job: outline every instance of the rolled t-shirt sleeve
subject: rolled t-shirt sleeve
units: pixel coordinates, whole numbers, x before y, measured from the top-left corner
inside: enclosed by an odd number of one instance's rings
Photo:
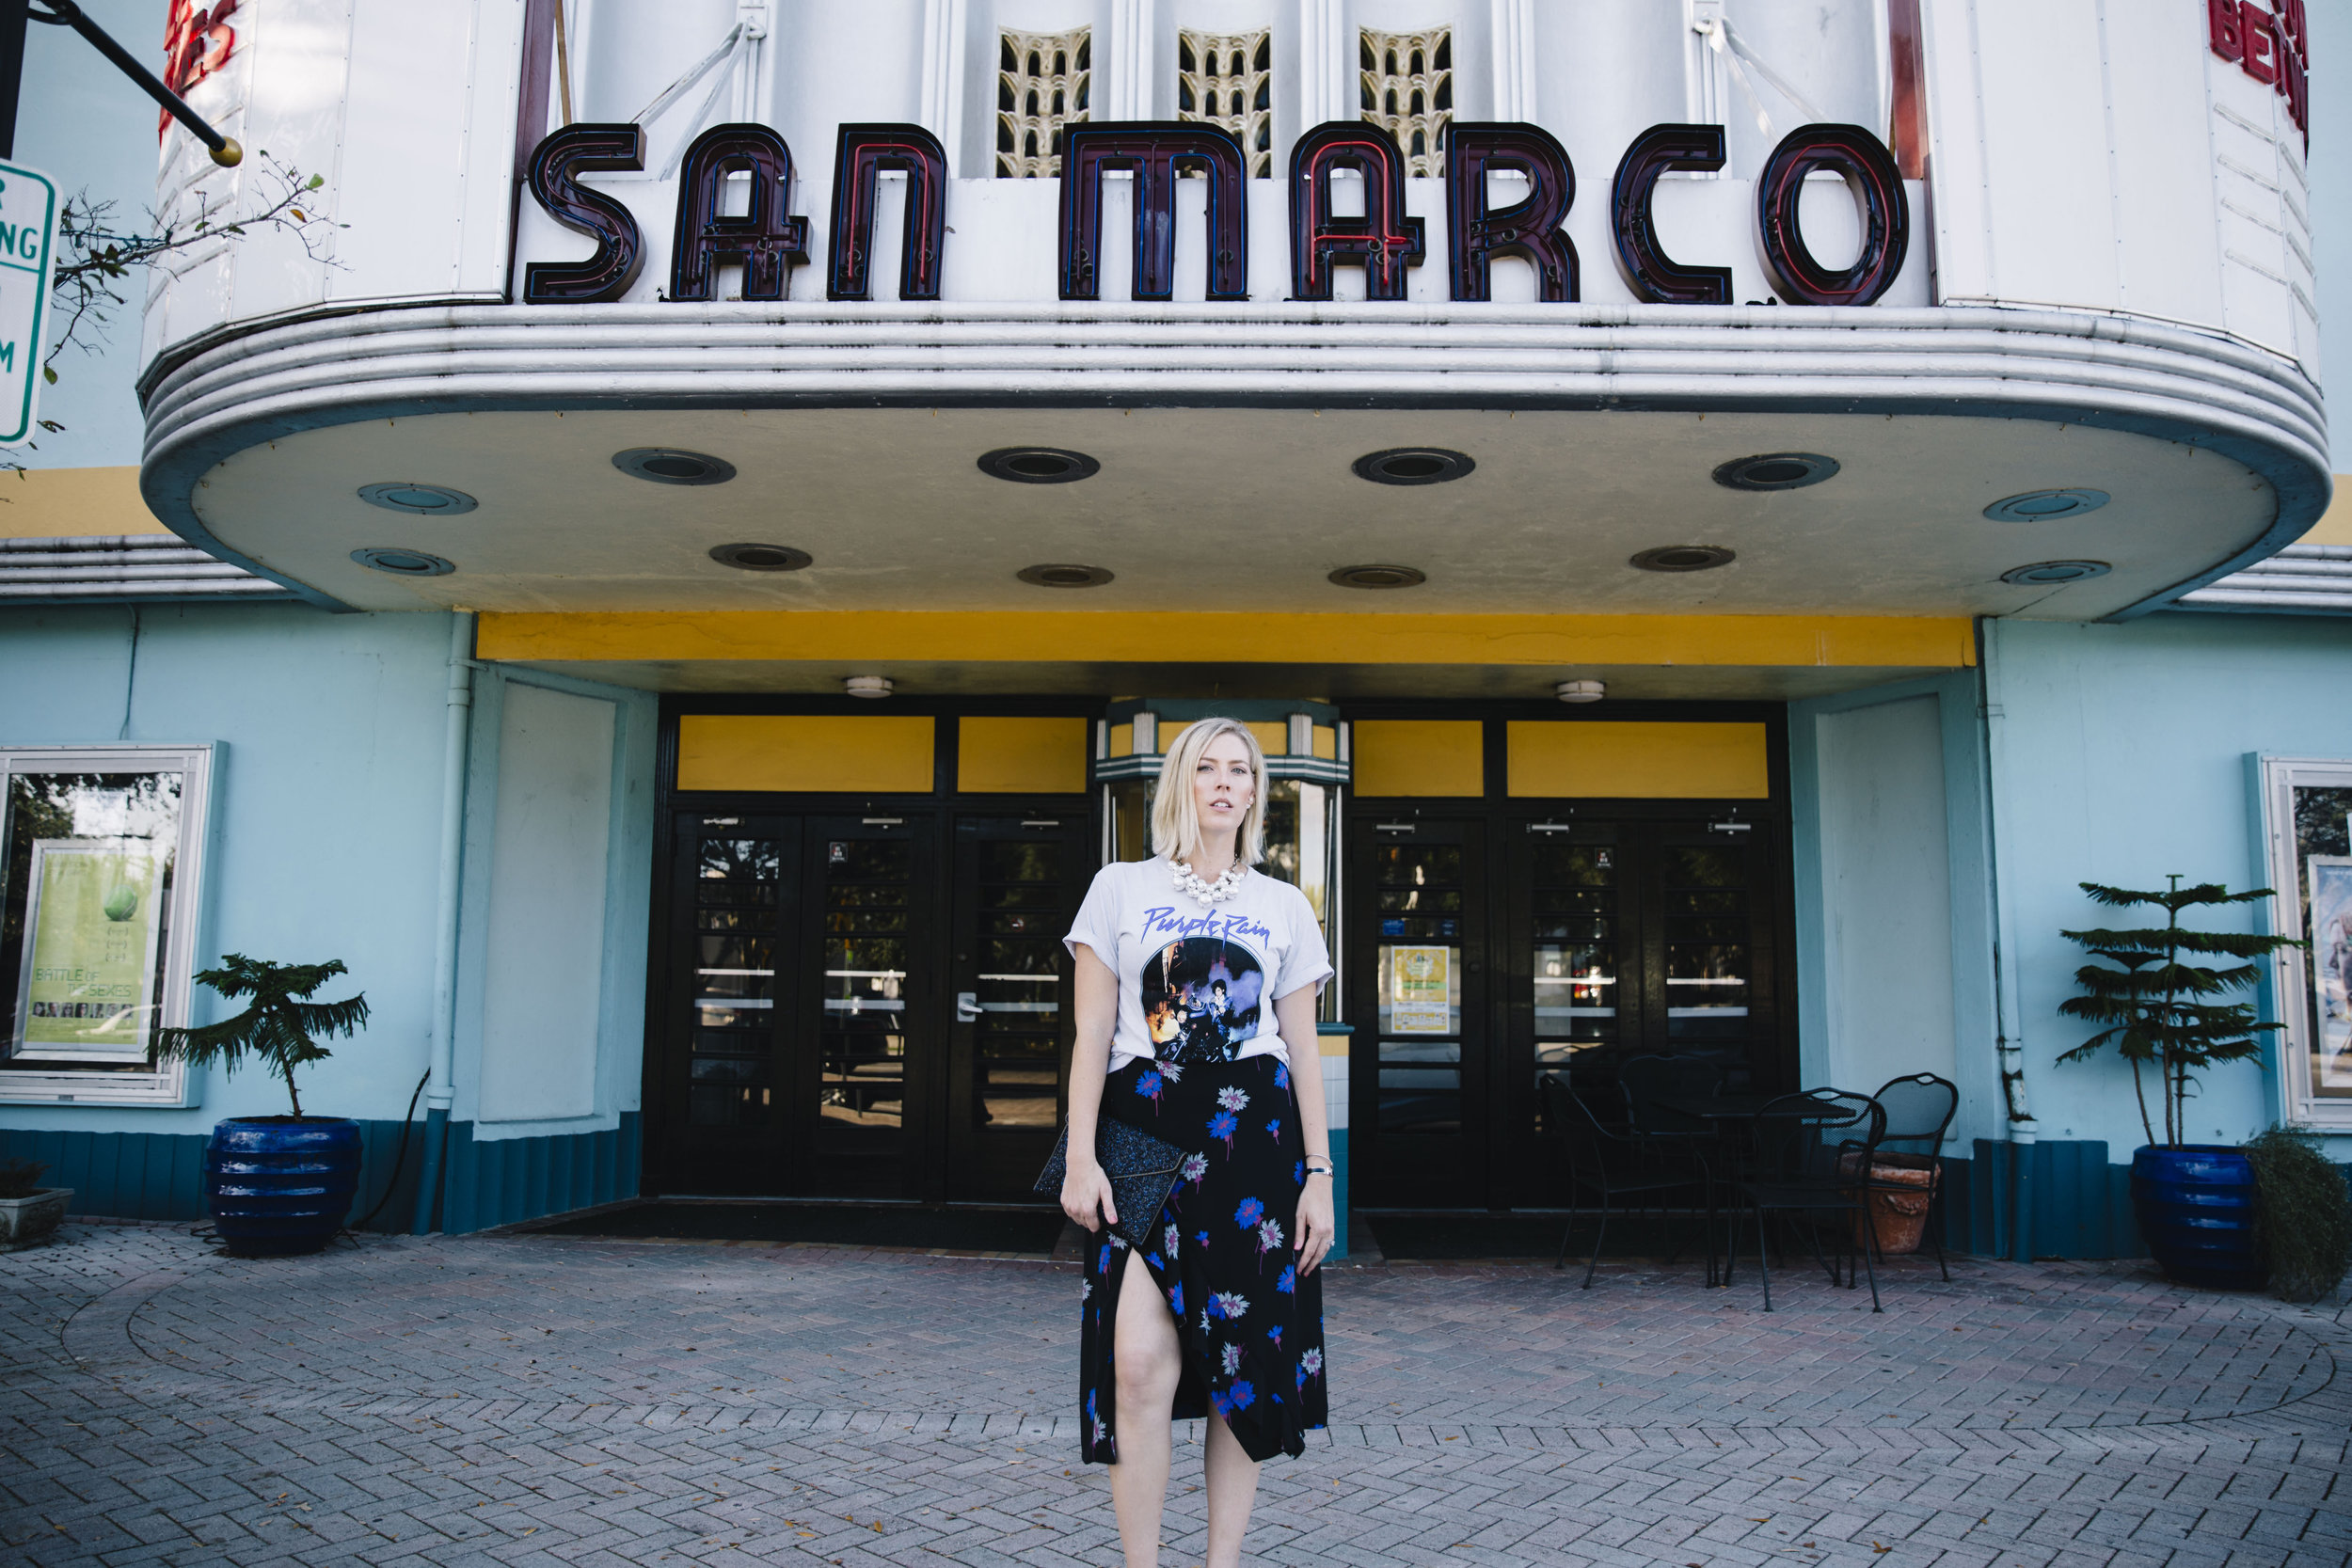
[[[1274,981],[1271,996],[1278,1001],[1308,986],[1317,984],[1335,974],[1321,929],[1303,894],[1293,888],[1286,888],[1290,897],[1286,901],[1290,929],[1286,954],[1279,974]]]
[[[1080,943],[1088,946],[1105,966],[1118,971],[1119,895],[1115,885],[1116,864],[1104,866],[1094,878],[1064,942],[1073,958]]]

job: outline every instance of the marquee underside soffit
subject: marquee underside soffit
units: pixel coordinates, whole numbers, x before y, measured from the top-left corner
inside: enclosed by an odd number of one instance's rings
[[[1431,408],[949,407],[435,412],[296,430],[229,453],[188,489],[185,511],[207,542],[343,605],[374,610],[445,606],[516,611],[1209,610],[1302,612],[1977,615],[2095,620],[2140,603],[2263,541],[2280,508],[2272,484],[2237,459],[2177,440],[2042,420],[1930,415]],[[1710,477],[1727,460],[1780,451],[1826,454],[1840,466],[1833,479],[1782,493],[1741,492]],[[1470,453],[1477,467],[1451,483],[1369,483],[1350,467],[1363,454],[1410,445]],[[1008,483],[977,467],[981,453],[1016,445],[1076,450],[1101,469],[1078,483]],[[614,467],[616,451],[670,446],[723,458],[735,478],[705,486],[649,483]],[[2110,503],[2065,522],[1993,522],[1983,509],[2008,496],[2052,487],[2106,491]],[[366,504],[359,487],[387,482],[447,486],[479,502],[458,517],[420,516]],[[799,571],[743,572],[711,559],[713,547],[748,541],[805,551],[814,563]],[[1629,564],[1637,552],[1692,544],[1730,549],[1736,559],[1711,570],[1662,574]],[[446,558],[453,574],[404,580],[358,564],[354,550],[388,546]],[[1333,585],[1329,573],[1365,562],[1410,566],[1427,575],[1422,586],[1375,593]],[[2107,574],[2059,587],[2010,585],[2002,574],[2051,560],[2108,562]],[[1082,590],[1032,587],[1015,575],[1041,562],[1100,566],[1113,580]]]

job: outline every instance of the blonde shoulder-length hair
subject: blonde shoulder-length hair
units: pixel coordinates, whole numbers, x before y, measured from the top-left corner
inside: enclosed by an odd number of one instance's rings
[[[1201,834],[1192,782],[1200,761],[1210,745],[1225,735],[1237,736],[1247,747],[1253,781],[1253,796],[1236,836],[1236,847],[1244,863],[1254,865],[1263,860],[1264,813],[1269,783],[1264,755],[1255,736],[1245,723],[1232,718],[1213,717],[1197,721],[1181,732],[1166,754],[1152,808],[1151,827],[1153,854],[1176,861],[1189,860],[1200,847]]]

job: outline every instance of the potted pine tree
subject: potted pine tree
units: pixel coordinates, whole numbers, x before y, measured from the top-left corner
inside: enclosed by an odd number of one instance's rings
[[[2253,1164],[2244,1148],[2186,1142],[2186,1106],[2199,1074],[2216,1064],[2259,1057],[2263,1036],[2283,1025],[2258,1020],[2252,1002],[2221,1000],[2254,986],[2261,960],[2296,939],[2194,929],[2180,924],[2184,910],[2250,903],[2273,895],[2269,889],[2233,893],[2217,882],[2183,887],[2174,874],[2164,891],[2130,890],[2086,882],[2079,884],[2094,903],[2112,908],[2157,907],[2168,916],[2165,927],[2061,932],[2105,963],[2086,963],[2075,975],[2083,993],[2061,1002],[2060,1012],[2105,1027],[2059,1060],[2083,1061],[2111,1043],[2130,1065],[2147,1144],[2135,1152],[2131,1187],[2141,1236],[2167,1275],[2177,1282],[2223,1289],[2259,1289],[2268,1273],[2257,1238],[2257,1180]],[[2152,1070],[2157,1076],[2163,1132],[2160,1141],[2146,1094],[2145,1076]],[[2218,966],[2187,961],[2194,957],[2237,960]]]
[[[250,1257],[294,1255],[321,1250],[340,1231],[357,1192],[361,1148],[358,1123],[347,1118],[305,1116],[300,1105],[294,1069],[331,1055],[318,1037],[350,1037],[367,1021],[364,995],[322,1004],[308,1000],[328,979],[348,973],[341,959],[313,965],[280,965],[230,954],[217,968],[197,973],[196,980],[227,999],[252,998],[245,1011],[212,1025],[159,1030],[157,1053],[200,1066],[216,1062],[231,1073],[250,1056],[286,1083],[292,1115],[229,1118],[216,1125],[203,1160],[203,1185],[217,1236],[232,1255]]]

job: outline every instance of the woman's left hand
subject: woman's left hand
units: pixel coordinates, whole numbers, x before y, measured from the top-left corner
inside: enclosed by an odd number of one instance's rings
[[[1332,1178],[1310,1173],[1298,1203],[1294,1228],[1300,1275],[1312,1275],[1335,1243],[1335,1218]]]

